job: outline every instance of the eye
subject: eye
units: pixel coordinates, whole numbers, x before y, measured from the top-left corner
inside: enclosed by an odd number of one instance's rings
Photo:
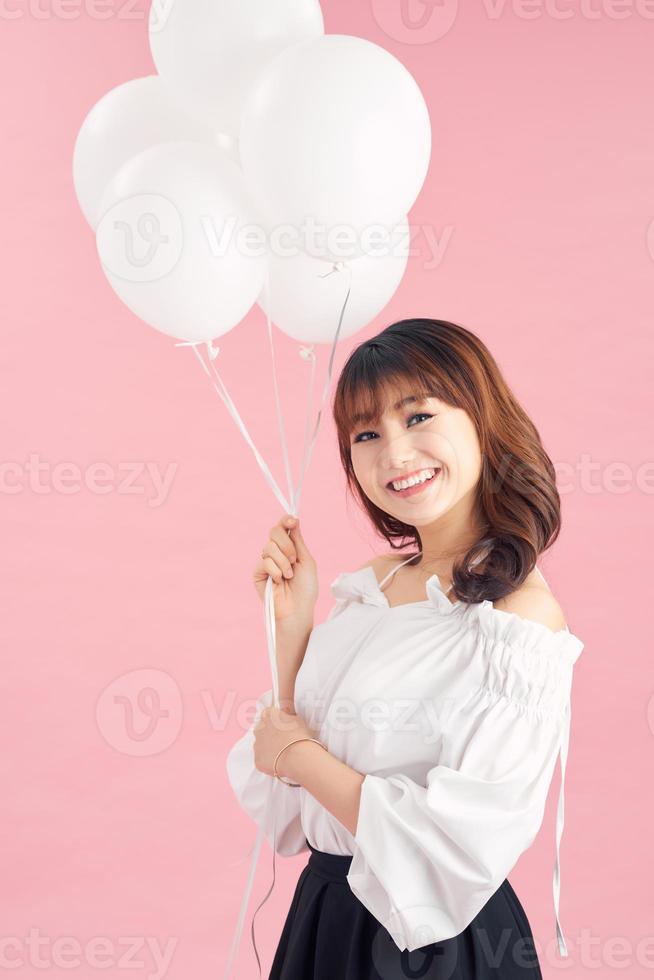
[[[428,419],[433,417],[431,414],[427,413],[416,413],[410,417],[409,421],[414,418],[426,418]]]
[[[414,418],[425,419],[430,419],[434,417],[431,414],[422,412],[423,413],[415,413],[408,418],[407,424],[411,422]],[[371,431],[365,431],[357,435],[353,441],[355,444],[356,442],[371,441],[362,437],[366,436],[371,435],[374,437],[375,433]]]

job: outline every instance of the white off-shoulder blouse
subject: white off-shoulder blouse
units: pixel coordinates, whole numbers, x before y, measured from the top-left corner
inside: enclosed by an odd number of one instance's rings
[[[364,775],[357,826],[354,836],[303,787],[292,787],[254,768],[252,732],[264,707],[272,703],[272,688],[259,697],[253,726],[231,747],[226,762],[228,778],[241,807],[260,825],[277,854],[292,855],[308,850],[306,842],[325,852],[354,856],[346,879],[353,893],[389,933],[400,950],[410,950],[457,936],[471,923],[533,841],[541,825],[558,754],[561,762],[553,893],[559,954],[568,956],[559,918],[560,869],[559,850],[564,818],[564,784],[569,732],[573,667],[585,644],[567,628],[556,632],[542,624],[495,608],[489,599],[477,604],[451,603],[434,573],[427,581],[425,600],[391,606],[382,588],[386,581],[412,554],[379,583],[372,566],[338,575],[331,585],[335,601],[326,620],[313,628],[295,687],[295,708],[333,755]]]

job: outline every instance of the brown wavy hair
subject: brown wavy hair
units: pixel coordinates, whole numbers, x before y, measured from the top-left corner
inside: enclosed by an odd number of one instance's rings
[[[360,412],[376,421],[383,411],[383,397],[390,387],[409,387],[413,394],[435,396],[448,405],[466,410],[475,425],[483,459],[476,500],[480,537],[452,569],[452,591],[458,600],[468,603],[500,599],[517,589],[534,567],[540,554],[555,542],[561,527],[560,498],[556,485],[554,468],[535,426],[509,388],[488,348],[474,333],[455,323],[430,318],[413,318],[395,322],[351,351],[338,380],[332,407],[347,487],[368,515],[375,528],[394,550],[414,545],[422,552],[419,530],[391,516],[371,502],[360,487],[353,468],[350,447],[354,416]]]

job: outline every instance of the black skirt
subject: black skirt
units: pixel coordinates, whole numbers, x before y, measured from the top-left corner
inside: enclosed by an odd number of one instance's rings
[[[274,958],[268,980],[407,980],[411,977],[432,980],[543,980],[531,930],[526,914],[509,881],[505,880],[470,924],[456,937],[427,945],[413,951],[400,951],[390,935],[352,892],[346,879],[352,856],[336,855],[316,850],[309,844],[311,853],[307,864],[300,875]]]

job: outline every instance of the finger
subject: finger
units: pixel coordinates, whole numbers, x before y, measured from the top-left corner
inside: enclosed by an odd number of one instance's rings
[[[284,527],[277,525],[270,530],[271,539],[278,547],[289,563],[294,563],[297,559],[296,549],[294,543]]]
[[[280,520],[277,526],[283,529],[289,537],[292,528],[296,526],[299,522],[299,518],[294,515],[290,514],[284,514]]]
[[[291,578],[293,573],[292,566],[290,560],[277,544],[275,540],[270,540],[265,549],[266,556],[272,558],[276,564],[282,571],[286,578]]]
[[[279,528],[285,531],[287,531],[296,523],[298,519],[293,515],[289,513],[284,513],[281,517],[277,523],[274,527],[269,530],[272,535],[274,528]]]
[[[274,582],[278,584],[284,581],[284,578],[281,570],[274,560],[268,557],[264,557],[262,564],[262,569],[265,574],[271,576]]]

